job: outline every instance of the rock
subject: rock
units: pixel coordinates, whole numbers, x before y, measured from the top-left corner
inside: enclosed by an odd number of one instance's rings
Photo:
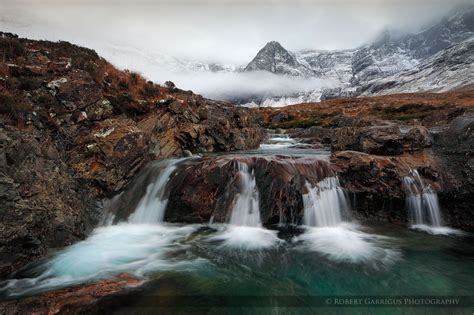
[[[337,151],[352,150],[379,155],[398,155],[403,153],[404,145],[403,136],[398,126],[392,126],[387,126],[353,127],[344,127],[340,128],[335,131],[334,140],[332,144],[332,150]]]
[[[399,127],[371,127],[367,130],[360,136],[359,143],[359,147],[360,151],[365,152],[372,154],[383,155],[400,155],[403,151],[403,139],[401,135]]]
[[[354,196],[355,201],[353,205],[355,215],[366,219],[387,221],[402,224],[406,224],[408,219],[407,212],[405,208],[405,194],[402,184],[402,178],[408,174],[411,169],[424,169],[422,176],[428,172],[435,173],[440,169],[440,167],[429,152],[418,152],[415,154],[404,154],[396,156],[379,156],[353,151],[343,151],[332,154],[331,161],[336,167],[339,177],[342,179],[344,187]],[[424,176],[425,181],[438,191],[442,189],[440,184]]]
[[[292,138],[296,138],[305,143],[314,144],[318,144],[329,145],[333,142],[335,134],[334,129],[325,128],[317,126],[314,126],[309,128],[303,129],[299,129],[288,131]]]
[[[472,210],[474,207],[474,145],[474,113],[470,111],[454,119],[446,129],[433,134],[433,150],[439,160],[443,166],[442,178],[445,189],[439,195],[439,200],[444,209],[448,210],[451,220],[455,220],[458,226],[462,226],[465,230],[474,230],[474,214]]]
[[[183,150],[183,156],[186,157],[191,157],[194,155],[188,150]]]
[[[113,115],[113,108],[111,104],[107,99],[104,99],[99,101],[94,104],[87,107],[86,110],[87,116],[92,120],[96,121],[103,120],[109,118]]]
[[[171,91],[175,91],[177,89],[175,84],[171,81],[166,81],[164,84],[164,86],[171,90]]]
[[[17,45],[28,53],[6,57],[6,63],[18,66],[18,74],[26,66],[37,66],[45,69],[32,73],[30,79],[21,81],[16,77],[10,77],[13,81],[1,86],[0,97],[3,106],[0,111],[0,208],[0,277],[5,277],[31,261],[42,257],[52,249],[70,245],[86,237],[100,219],[101,209],[97,207],[97,201],[118,193],[126,187],[143,166],[152,160],[185,155],[191,152],[249,149],[258,147],[265,134],[257,123],[257,119],[250,109],[239,108],[231,104],[211,101],[193,93],[181,91],[170,84],[168,88],[155,85],[132,73],[118,70],[91,50],[63,42],[56,43],[21,39]]]
[[[66,77],[65,79],[64,77],[56,80],[54,80],[52,81],[47,84],[47,88],[49,89],[51,94],[54,96],[57,94],[59,89],[62,84],[67,82],[68,81]]]
[[[272,124],[275,124],[284,122],[288,120],[288,116],[287,114],[283,112],[279,112],[274,115],[271,120]]]
[[[106,280],[100,280],[96,282],[84,284],[69,288],[54,291],[33,296],[5,302],[0,302],[0,313],[8,315],[13,314],[54,314],[59,313],[64,314],[93,313],[100,312],[102,300],[101,299],[105,297],[110,297],[119,294],[128,292],[140,285],[143,281],[127,274],[121,274],[114,278]]]
[[[170,180],[167,188],[170,194],[167,208],[164,219],[169,222],[208,223],[212,216],[214,222],[229,222],[234,200],[239,191],[240,184],[237,163],[245,163],[255,176],[260,198],[261,221],[265,225],[284,223],[291,223],[298,224],[302,222],[303,212],[303,205],[302,194],[307,193],[306,182],[314,184],[329,176],[335,175],[331,166],[325,161],[310,157],[293,158],[281,156],[273,157],[241,157],[237,156],[208,156],[198,159],[189,160],[180,165]],[[136,206],[145,192],[147,186],[159,176],[162,165],[151,164],[134,181],[134,182],[124,193],[109,209],[115,216],[116,223],[126,219],[135,210]]]
[[[403,138],[404,144],[406,149],[410,151],[419,151],[432,146],[432,140],[428,130],[422,126],[415,126],[410,128],[408,132],[404,134]]]

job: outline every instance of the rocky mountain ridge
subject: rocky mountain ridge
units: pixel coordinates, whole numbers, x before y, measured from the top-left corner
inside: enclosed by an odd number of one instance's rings
[[[338,51],[313,51],[291,52],[282,47],[278,42],[269,42],[246,67],[244,71],[266,71],[277,74],[323,79],[328,80],[327,87],[319,87],[312,91],[304,91],[290,95],[276,95],[269,98],[265,95],[262,100],[253,103],[253,105],[274,106],[282,106],[290,104],[317,101],[333,98],[363,95],[379,95],[404,92],[427,91],[446,91],[468,86],[474,79],[472,64],[472,43],[474,36],[474,8],[459,11],[426,29],[414,34],[400,35],[390,31],[385,31],[373,42],[352,50]]]

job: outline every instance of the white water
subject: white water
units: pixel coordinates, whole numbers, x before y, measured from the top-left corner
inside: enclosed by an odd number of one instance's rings
[[[263,228],[261,223],[259,201],[259,194],[254,173],[250,171],[248,165],[236,160],[237,164],[239,181],[239,192],[235,197],[230,219],[229,224],[223,229],[219,227],[220,231],[218,234],[210,237],[208,241],[215,242],[220,242],[219,248],[225,248],[243,250],[259,250],[265,248],[269,248],[274,246],[282,241],[276,236],[277,232]]]
[[[360,226],[354,223],[344,222],[343,216],[350,211],[350,204],[345,192],[341,186],[337,177],[328,177],[321,181],[313,187],[307,182],[306,186],[308,190],[307,194],[303,195],[304,211],[304,222],[306,226],[305,233],[295,238],[295,241],[301,241],[302,245],[300,248],[306,251],[314,251],[336,262],[355,263],[380,263],[383,265],[390,264],[399,258],[399,251],[393,248],[386,249],[388,238],[377,235],[367,233],[362,231]]]
[[[43,291],[82,283],[92,279],[108,278],[124,272],[140,277],[156,271],[187,268],[196,263],[200,264],[206,260],[200,258],[188,259],[179,259],[169,258],[168,254],[186,247],[181,243],[199,227],[195,225],[179,226],[163,224],[163,221],[167,203],[166,186],[177,165],[185,159],[165,160],[165,166],[154,183],[148,186],[146,192],[129,218],[127,223],[96,228],[87,239],[64,249],[46,263],[37,267],[39,275],[29,278],[7,280],[0,289],[0,293],[5,290],[11,296],[27,294],[31,292],[37,293]]]
[[[403,178],[403,185],[406,192],[406,205],[409,213],[411,224],[411,228],[432,234],[437,235],[460,234],[460,231],[444,226],[443,225],[440,208],[437,195],[430,186],[425,186],[417,170],[411,170],[409,175]]]
[[[259,194],[254,173],[250,172],[247,164],[237,161],[239,184],[239,192],[235,198],[230,220],[230,225],[258,227],[261,227],[259,200]]]
[[[297,141],[294,139],[285,134],[270,134],[268,140],[264,143],[260,145],[260,149],[263,150],[269,150],[278,149],[289,148],[297,144]]]
[[[154,224],[163,222],[166,208],[168,201],[168,196],[166,196],[166,187],[171,175],[176,169],[178,164],[186,158],[182,159],[170,160],[168,166],[167,164],[155,182],[149,185],[146,190],[146,193],[137,206],[136,210],[129,216],[128,222],[135,224]]]
[[[336,226],[317,227],[309,228],[302,234],[295,238],[295,241],[303,241],[301,249],[305,251],[314,251],[335,262],[352,263],[372,263],[375,267],[379,264],[386,265],[393,263],[400,258],[400,253],[394,246],[389,243],[390,238],[378,235],[366,233],[362,231],[362,227],[354,223],[343,222]]]
[[[199,227],[192,225],[187,226],[132,224],[120,224],[111,226],[97,228],[87,239],[65,249],[47,263],[38,267],[39,275],[34,277],[8,280],[0,289],[0,293],[5,290],[9,296],[14,296],[40,292],[57,288],[79,284],[91,280],[109,278],[124,272],[140,277],[159,271],[174,270],[185,270],[194,269],[205,263],[205,259],[194,257],[175,257],[177,252],[186,252],[186,245],[182,242]]]
[[[349,204],[345,192],[341,187],[337,177],[328,177],[313,187],[306,181],[306,186],[308,190],[308,194],[303,195],[304,211],[304,221],[305,225],[310,226],[322,227],[325,226],[334,226],[340,224],[342,221],[342,212],[349,211]]]
[[[216,234],[208,238],[209,242],[219,242],[218,248],[245,251],[255,251],[273,247],[284,242],[284,241],[278,238],[276,231],[269,230],[261,227],[225,225],[223,226],[215,225],[219,232]]]

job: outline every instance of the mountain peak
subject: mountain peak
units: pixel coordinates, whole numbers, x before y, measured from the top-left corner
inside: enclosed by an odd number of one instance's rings
[[[271,41],[267,43],[263,48],[264,49],[280,49],[287,50],[277,41]]]
[[[260,50],[254,58],[244,69],[244,71],[265,71],[277,74],[283,74],[301,76],[299,75],[307,76],[312,74],[311,70],[300,63],[294,54],[287,50],[277,41],[270,41]]]

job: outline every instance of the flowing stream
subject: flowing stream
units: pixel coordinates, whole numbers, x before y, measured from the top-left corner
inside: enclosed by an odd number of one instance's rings
[[[281,155],[283,143],[287,154],[310,156],[307,166],[314,164],[314,158],[328,159],[328,154],[323,150],[292,150],[299,142],[284,135],[274,135],[258,150],[229,154],[229,161],[235,166],[236,180],[225,193],[232,197],[231,210],[226,222],[188,225],[163,222],[171,192],[167,184],[177,175],[177,169],[187,159],[174,159],[161,162],[159,172],[147,182],[133,212],[123,222],[112,224],[113,219],[107,220],[108,224],[99,227],[85,240],[63,249],[44,261],[34,263],[0,284],[0,298],[11,299],[75,285],[99,279],[109,279],[124,272],[145,279],[147,284],[139,289],[142,297],[133,301],[131,306],[154,305],[172,296],[188,296],[176,300],[173,305],[179,307],[193,302],[193,296],[229,296],[238,300],[238,296],[265,297],[264,306],[274,306],[286,300],[278,296],[293,298],[293,306],[307,307],[315,296],[340,295],[447,295],[468,294],[473,292],[472,267],[467,258],[474,254],[472,239],[469,235],[436,238],[426,234],[388,224],[361,224],[352,219],[349,199],[337,176],[327,177],[318,182],[307,181],[302,199],[304,210],[302,226],[288,224],[263,227],[261,220],[261,195],[253,166],[241,160],[233,160],[233,156]],[[429,224],[431,229],[443,228],[436,196],[429,187],[425,187],[415,171],[412,177],[404,179],[408,195],[407,204],[413,213],[414,225]],[[205,310],[217,310],[211,302],[205,305]],[[126,299],[128,295],[122,295],[116,299]]]
[[[415,229],[427,232],[431,234],[459,234],[459,231],[443,225],[442,217],[437,195],[430,186],[425,185],[417,170],[411,170],[409,175],[403,178],[403,183],[406,193],[406,203],[413,229]]]

